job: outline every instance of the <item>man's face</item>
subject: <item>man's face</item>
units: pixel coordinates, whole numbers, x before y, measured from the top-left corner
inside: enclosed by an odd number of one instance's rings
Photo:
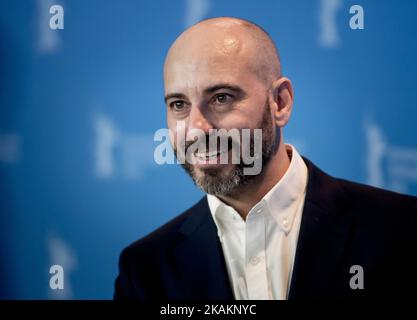
[[[208,193],[219,195],[230,195],[238,191],[238,188],[254,178],[243,174],[244,163],[232,163],[232,154],[238,146],[241,155],[251,151],[253,156],[254,148],[253,129],[262,129],[262,159],[263,165],[268,161],[276,147],[276,132],[268,102],[268,91],[264,84],[251,69],[250,55],[244,44],[232,38],[210,48],[200,47],[190,47],[182,54],[178,50],[171,56],[166,64],[164,76],[168,127],[172,133],[171,142],[176,153],[180,151],[187,153],[187,149],[195,142],[197,136],[189,135],[197,129],[207,138],[206,148],[212,147],[209,142],[210,129],[238,129],[241,134],[243,129],[251,129],[251,139],[245,143],[242,139],[242,135],[235,137],[231,137],[225,149],[218,145],[215,154],[199,150],[192,153],[183,166],[198,186]],[[220,163],[220,156],[221,152],[228,152],[228,163]],[[184,125],[184,132],[178,132],[180,126],[176,126],[181,120]]]

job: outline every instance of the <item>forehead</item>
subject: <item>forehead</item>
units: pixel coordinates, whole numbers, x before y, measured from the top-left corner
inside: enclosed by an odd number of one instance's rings
[[[256,55],[255,45],[253,37],[239,29],[234,27],[221,27],[217,28],[203,27],[194,29],[182,35],[173,45],[170,49],[164,67],[165,91],[178,90],[182,88],[199,88],[215,82],[243,83],[251,78],[252,68],[251,67],[254,63]]]
[[[213,81],[228,82],[241,82],[248,77],[249,67],[246,63],[230,59],[206,59],[202,58],[172,64],[167,70],[165,74],[165,86],[170,88],[175,87],[180,87],[184,86],[189,87],[195,87],[204,86]]]
[[[191,90],[204,90],[204,88],[221,83],[229,83],[241,86],[242,88],[249,87],[256,77],[251,68],[252,61],[248,55],[242,52],[234,52],[233,54],[228,51],[218,51],[213,53],[213,49],[209,51],[194,51],[193,54],[180,56],[175,59],[171,59],[166,65],[164,74],[165,92],[183,92]]]

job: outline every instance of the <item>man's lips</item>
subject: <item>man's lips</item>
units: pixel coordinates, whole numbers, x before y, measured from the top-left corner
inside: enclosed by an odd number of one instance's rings
[[[198,150],[193,154],[193,156],[198,164],[218,164],[220,163],[221,155],[226,153],[230,151],[232,149],[230,144],[228,149],[210,151],[202,152]],[[229,158],[230,157],[226,158],[229,159]]]

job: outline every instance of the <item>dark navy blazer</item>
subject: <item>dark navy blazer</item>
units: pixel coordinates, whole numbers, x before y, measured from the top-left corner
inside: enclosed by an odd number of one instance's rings
[[[417,198],[372,187],[332,177],[322,171],[310,161],[303,157],[308,169],[308,182],[288,299],[345,299],[368,298],[411,298],[417,283],[416,253],[417,249]],[[130,299],[149,300],[196,300],[227,300],[234,299],[217,230],[209,209],[206,196],[194,206],[145,237],[133,243],[122,251],[119,263],[119,274],[115,282],[114,298],[118,300]],[[352,289],[349,282],[357,273],[349,273],[354,264],[363,268],[363,289]]]

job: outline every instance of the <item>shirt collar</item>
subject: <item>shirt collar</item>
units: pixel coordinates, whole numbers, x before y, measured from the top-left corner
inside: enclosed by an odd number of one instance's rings
[[[292,144],[285,144],[286,150],[290,160],[290,164],[284,175],[270,191],[264,196],[262,200],[251,209],[248,215],[248,219],[253,215],[262,212],[266,212],[271,215],[276,222],[285,233],[290,233],[301,198],[305,193],[307,183],[308,171],[307,167],[302,158]],[[229,206],[215,196],[207,194],[207,199],[211,213],[220,233],[219,225],[223,223],[243,221],[239,214],[230,206]]]

